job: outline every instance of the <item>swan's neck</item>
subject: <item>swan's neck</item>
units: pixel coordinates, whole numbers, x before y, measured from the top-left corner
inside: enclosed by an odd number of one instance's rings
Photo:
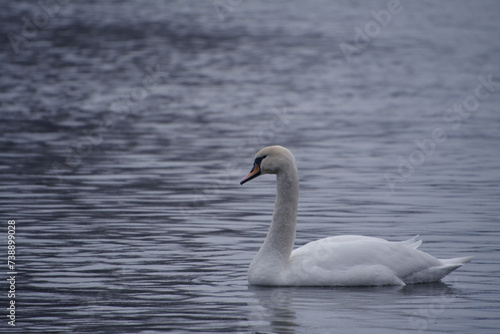
[[[297,170],[294,163],[290,163],[289,168],[280,171],[277,175],[277,192],[272,222],[268,233],[264,243],[259,252],[262,255],[272,259],[273,262],[280,262],[284,264],[288,263],[293,247],[295,238],[298,200],[299,183]]]

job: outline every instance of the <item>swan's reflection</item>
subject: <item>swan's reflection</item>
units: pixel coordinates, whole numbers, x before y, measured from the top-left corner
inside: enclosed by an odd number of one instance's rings
[[[251,312],[248,317],[247,325],[253,331],[257,331],[261,330],[265,332],[271,328],[273,333],[286,334],[295,334],[295,328],[299,326],[296,321],[296,314],[292,306],[293,295],[298,288],[290,287],[263,287],[249,286],[249,290],[254,296],[255,303],[251,303]]]
[[[460,293],[453,285],[439,282],[435,283],[402,286],[356,287],[263,287],[249,286],[248,290],[255,298],[249,304],[250,313],[240,327],[241,333],[258,332],[286,333],[287,334],[304,332],[305,328],[315,327],[320,331],[333,326],[340,330],[349,330],[355,322],[357,328],[377,331],[371,326],[382,318],[390,318],[404,330],[410,330],[421,329],[428,326],[432,320],[440,316]],[[398,305],[399,311],[381,317],[381,315],[394,308],[387,305]]]

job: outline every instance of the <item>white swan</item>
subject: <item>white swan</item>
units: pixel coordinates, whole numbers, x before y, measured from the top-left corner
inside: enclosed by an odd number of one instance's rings
[[[294,286],[352,286],[375,285],[402,285],[413,283],[436,282],[457,268],[470,261],[473,257],[466,257],[450,259],[438,259],[417,249],[422,242],[415,237],[403,242],[391,242],[378,238],[352,235],[334,236],[314,241],[292,251],[295,238],[299,186],[298,175],[294,157],[289,150],[281,146],[269,146],[261,150],[256,154],[253,168],[250,173],[241,180],[242,184],[262,174],[277,174],[277,193],[272,222],[265,241],[251,263],[248,272],[248,280],[251,285]]]

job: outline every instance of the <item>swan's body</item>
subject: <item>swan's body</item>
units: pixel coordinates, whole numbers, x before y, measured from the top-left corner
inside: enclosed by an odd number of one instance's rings
[[[277,194],[272,222],[265,241],[251,263],[248,273],[248,282],[253,285],[292,286],[351,286],[374,285],[403,285],[411,283],[436,282],[455,269],[470,261],[473,257],[467,257],[441,260],[417,249],[422,242],[415,237],[403,242],[390,242],[379,238],[351,235],[329,237],[311,242],[292,251],[295,238],[298,198],[298,175],[294,158],[289,150],[280,146],[270,146],[259,151],[255,156],[254,169],[240,182],[242,184],[262,174],[277,174]]]

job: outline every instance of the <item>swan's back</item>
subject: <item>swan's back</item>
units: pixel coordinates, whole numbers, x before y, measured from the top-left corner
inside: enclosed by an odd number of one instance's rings
[[[472,257],[441,260],[434,257],[417,249],[422,242],[415,237],[401,242],[390,242],[379,238],[349,235],[326,238],[311,242],[293,251],[291,256],[289,269],[282,279],[293,285],[344,285],[348,286],[363,285],[403,285],[409,283],[433,282],[438,281],[452,271],[471,260]]]

